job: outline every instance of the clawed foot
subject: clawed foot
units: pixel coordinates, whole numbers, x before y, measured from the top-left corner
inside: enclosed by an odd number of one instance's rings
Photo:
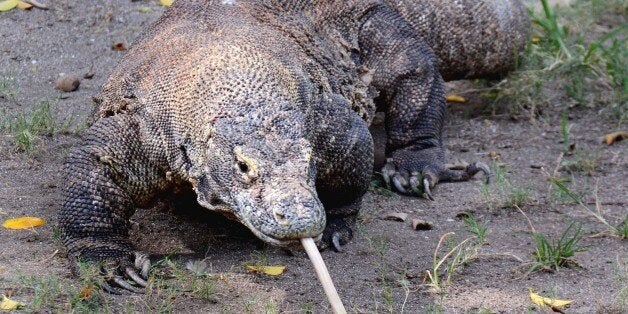
[[[418,162],[406,163],[398,163],[393,158],[389,158],[382,170],[382,175],[384,180],[387,185],[392,187],[399,192],[403,194],[413,195],[421,195],[427,199],[434,200],[431,189],[440,181],[448,181],[452,182],[468,180],[480,171],[485,174],[487,184],[490,180],[490,170],[488,166],[481,162],[475,162],[461,169],[452,169],[440,164],[435,165]],[[413,165],[418,165],[421,167],[408,167],[408,164]]]
[[[323,233],[322,239],[317,243],[319,250],[324,250],[330,247],[336,252],[342,252],[342,246],[349,242],[353,236],[353,232],[351,227],[351,223],[347,221],[349,218],[328,218],[328,222],[326,227]]]
[[[134,263],[131,263],[131,257],[126,261],[105,262],[105,263],[100,270],[106,280],[101,284],[103,289],[104,290],[109,293],[118,295],[130,292],[135,293],[144,293],[147,285],[148,274],[151,266],[149,257],[144,254],[136,252]]]

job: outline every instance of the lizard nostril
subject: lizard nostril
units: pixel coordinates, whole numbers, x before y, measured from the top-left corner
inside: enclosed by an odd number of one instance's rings
[[[286,225],[289,223],[287,219],[286,220],[286,216],[282,209],[275,207],[274,209],[273,207],[273,212],[274,218],[277,222],[278,223],[282,225]]]

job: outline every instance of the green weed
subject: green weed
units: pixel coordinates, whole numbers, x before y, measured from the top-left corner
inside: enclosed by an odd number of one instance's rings
[[[624,239],[628,239],[628,228],[626,220],[628,219],[628,215],[624,217],[622,223],[616,226],[608,222],[602,213],[602,209],[597,196],[597,184],[594,189],[595,201],[595,210],[588,207],[583,201],[582,196],[575,193],[567,187],[566,182],[563,178],[552,176],[547,174],[549,180],[554,188],[555,186],[560,193],[573,201],[583,210],[588,214],[596,218],[600,222],[605,225],[607,232],[614,236]]]
[[[570,140],[570,126],[568,125],[567,112],[568,111],[564,110],[563,111],[561,115],[561,129],[562,141],[565,147],[565,152],[569,152]]]
[[[454,232],[448,232],[440,237],[439,241],[433,255],[433,263],[431,271],[429,270],[425,272],[424,280],[430,292],[441,294],[444,290],[445,286],[451,283],[453,273],[461,266],[466,264],[477,256],[477,251],[479,244],[475,243],[467,244],[474,238],[468,238],[460,242],[447,251],[441,258],[439,255],[443,241],[454,235]],[[441,267],[445,267],[444,273],[442,272]]]
[[[51,276],[40,277],[38,276],[20,276],[20,280],[26,289],[33,292],[33,297],[26,307],[31,311],[35,312],[43,310],[48,310],[59,309],[59,303],[57,299],[64,296],[58,278]]]
[[[4,122],[0,126],[0,131],[7,132],[11,135],[18,150],[31,154],[33,153],[36,143],[39,139],[39,136],[51,136],[59,130],[58,125],[52,111],[52,104],[48,101],[42,101],[29,112],[16,115],[12,117],[5,111],[2,112]]]
[[[15,81],[15,78],[11,76],[0,76],[0,99],[15,100],[15,97],[17,93],[17,85]]]
[[[532,202],[534,198],[530,189],[514,186],[509,179],[505,168],[498,165],[494,162],[490,163],[491,172],[493,175],[493,182],[490,184],[484,184],[481,190],[482,197],[490,209],[507,208],[513,208],[517,206],[523,206]]]
[[[258,297],[254,295],[246,299],[244,305],[246,314],[247,313],[254,313],[255,305],[258,301]]]
[[[549,241],[543,233],[535,232],[532,234],[535,242],[536,250],[533,254],[534,260],[529,272],[533,272],[540,269],[556,270],[560,267],[567,266],[570,262],[573,263],[572,257],[577,253],[586,251],[588,247],[579,244],[582,239],[582,228],[580,224],[571,223],[563,232],[558,240],[554,241]]]
[[[279,309],[277,303],[271,300],[264,304],[264,312],[267,314],[275,314],[279,313]]]
[[[381,195],[388,196],[393,196],[397,194],[392,190],[393,189],[382,181],[384,180],[375,179],[371,180],[370,184],[371,190]]]
[[[468,232],[476,236],[476,243],[482,244],[486,242],[486,236],[488,229],[488,227],[476,220],[470,212],[463,217],[463,221],[466,227]]]
[[[300,305],[300,307],[301,313],[306,314],[313,314],[314,312],[314,307],[313,303],[309,302],[308,302]]]
[[[626,83],[628,79],[628,24],[622,21],[627,8],[625,2],[614,0],[576,1],[569,6],[551,7],[547,0],[540,0],[542,10],[538,12],[529,10],[533,23],[533,40],[522,54],[522,66],[506,78],[496,84],[488,83],[487,96],[494,100],[493,109],[494,113],[504,106],[513,117],[520,116],[522,112],[529,112],[529,118],[534,119],[541,108],[556,104],[596,107],[602,106],[608,117],[619,120],[618,128],[626,117],[626,109],[628,101],[628,88]],[[591,32],[590,29],[606,29],[610,21],[614,21],[609,25],[617,25],[604,32]],[[570,99],[571,103],[562,101],[565,98]]]

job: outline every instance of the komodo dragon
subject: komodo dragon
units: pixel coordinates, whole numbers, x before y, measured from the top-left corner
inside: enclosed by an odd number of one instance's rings
[[[481,171],[488,175],[487,166],[477,162],[460,171],[445,168],[442,131],[445,108],[443,80],[500,75],[511,69],[527,38],[527,15],[519,0],[258,0],[178,0],[154,24],[142,33],[119,63],[95,99],[98,104],[93,123],[84,134],[81,143],[71,150],[65,166],[64,202],[58,218],[71,261],[102,262],[107,291],[117,293],[127,290],[141,293],[148,271],[148,257],[134,250],[128,238],[129,220],[137,207],[147,207],[162,192],[172,189],[193,189],[201,206],[237,219],[263,241],[278,246],[294,246],[302,237],[317,237],[321,247],[344,244],[352,237],[351,229],[373,172],[373,142],[368,128],[377,109],[385,112],[387,162],[382,171],[385,180],[401,193],[421,192],[431,198],[431,188],[439,181],[464,181]]]

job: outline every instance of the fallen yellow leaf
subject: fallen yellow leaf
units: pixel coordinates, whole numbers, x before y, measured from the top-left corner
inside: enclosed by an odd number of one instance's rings
[[[448,95],[446,96],[446,100],[447,102],[464,103],[466,102],[466,99],[463,97],[459,95],[451,94],[453,95]]]
[[[26,305],[22,303],[17,301],[11,300],[4,295],[1,297],[3,297],[2,301],[0,303],[0,310],[11,311],[16,310],[21,307],[25,306]]]
[[[281,275],[284,271],[286,267],[284,266],[266,266],[252,265],[248,265],[246,266],[247,270],[259,273],[268,274],[266,275],[276,276]]]
[[[566,306],[573,302],[572,300],[561,300],[544,297],[541,296],[535,293],[534,293],[532,289],[530,289],[530,297],[533,303],[534,303],[540,306],[547,306],[553,308],[558,308],[558,309]]]
[[[536,36],[533,36],[532,39],[532,43],[536,44],[540,42],[541,40],[541,38]]]
[[[14,8],[18,5],[19,0],[7,0],[0,2],[0,11],[3,12],[8,11]]]
[[[611,145],[618,141],[625,139],[628,139],[628,131],[619,131],[614,133],[606,134],[604,137],[604,141],[607,145]]]
[[[20,9],[25,10],[31,9],[33,6],[33,5],[27,2],[22,1],[18,1],[17,7]]]
[[[169,7],[173,4],[174,0],[159,0],[159,1],[162,6]]]
[[[3,222],[3,227],[9,229],[27,229],[42,226],[46,224],[46,222],[44,219],[36,217],[20,217],[18,218],[9,219]]]

